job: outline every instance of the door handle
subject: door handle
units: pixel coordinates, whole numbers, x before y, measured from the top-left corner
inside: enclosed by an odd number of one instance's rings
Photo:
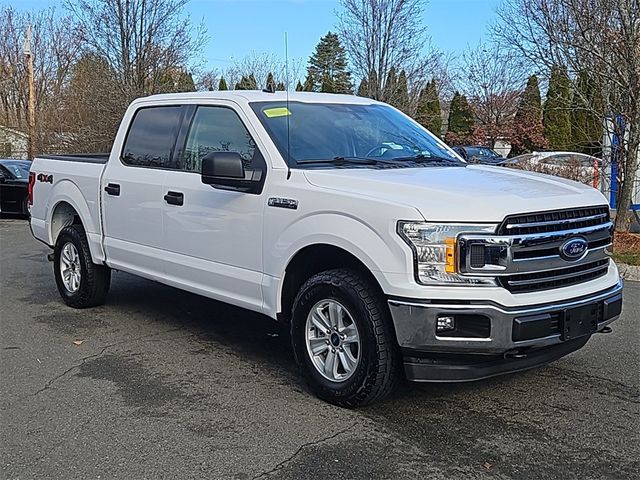
[[[164,197],[164,199],[168,204],[182,206],[184,203],[184,194],[180,192],[169,191]]]
[[[109,183],[104,189],[107,194],[114,196],[119,196],[120,194],[120,186],[119,184]]]

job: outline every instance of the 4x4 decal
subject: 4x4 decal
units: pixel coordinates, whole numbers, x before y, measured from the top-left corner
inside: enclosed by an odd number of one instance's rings
[[[53,175],[49,174],[39,173],[36,178],[39,182],[48,183],[53,183]]]

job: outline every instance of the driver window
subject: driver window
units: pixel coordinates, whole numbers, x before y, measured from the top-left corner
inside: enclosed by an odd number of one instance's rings
[[[255,144],[249,133],[238,116],[231,108],[217,107],[199,106],[196,111],[189,132],[183,157],[183,170],[201,172],[201,158],[212,152],[238,152],[242,158],[246,170],[260,168],[254,162],[256,151]]]

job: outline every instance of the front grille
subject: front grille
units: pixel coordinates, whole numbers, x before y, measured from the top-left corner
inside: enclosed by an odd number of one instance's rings
[[[479,275],[497,278],[503,287],[514,293],[523,293],[554,289],[590,281],[606,274],[610,260],[606,250],[612,243],[613,226],[607,205],[541,212],[508,215],[499,227],[496,235],[461,235],[459,239],[460,270],[465,275]],[[586,242],[586,250],[577,258],[572,258],[564,249],[577,239]]]
[[[505,218],[498,230],[498,235],[523,235],[573,230],[604,224],[609,221],[609,210],[608,206],[599,206],[595,207],[587,207],[563,210],[512,215]]]
[[[525,293],[559,288],[586,282],[600,277],[606,275],[609,265],[609,258],[598,260],[598,261],[570,267],[546,271],[505,276],[500,278],[503,287],[513,293]]]

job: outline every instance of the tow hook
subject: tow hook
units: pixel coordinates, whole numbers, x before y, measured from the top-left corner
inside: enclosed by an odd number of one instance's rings
[[[606,326],[599,330],[598,333],[607,334],[612,332],[612,328],[608,326]]]
[[[47,259],[49,262],[53,262],[54,260],[54,255],[53,253],[49,253],[48,255],[47,253]]]
[[[527,357],[527,354],[521,351],[522,350],[514,349],[516,350],[511,350],[504,353],[504,358],[507,359],[522,359]]]

